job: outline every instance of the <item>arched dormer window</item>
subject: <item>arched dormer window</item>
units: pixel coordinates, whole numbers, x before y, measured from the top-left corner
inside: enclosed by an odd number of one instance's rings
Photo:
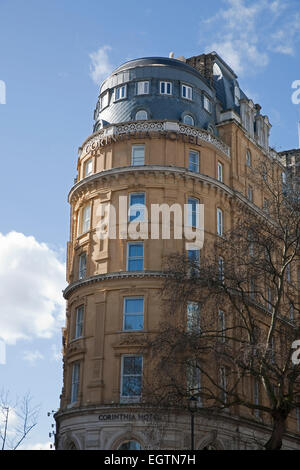
[[[132,440],[128,441],[126,441],[121,444],[118,448],[118,450],[141,450],[141,446],[139,442]]]
[[[135,120],[147,120],[148,118],[148,114],[146,110],[140,110],[136,112],[135,116]]]
[[[194,126],[194,118],[190,115],[188,114],[184,116],[183,120],[184,124],[190,125]]]

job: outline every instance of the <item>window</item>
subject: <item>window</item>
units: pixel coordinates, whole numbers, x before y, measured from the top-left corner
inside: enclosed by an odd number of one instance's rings
[[[226,403],[227,399],[226,388],[227,390],[227,383],[226,370],[224,366],[221,366],[219,370],[219,376],[220,392],[220,397],[223,402]]]
[[[127,262],[127,271],[142,271],[143,269],[144,246],[144,243],[128,243]]]
[[[268,286],[267,291],[267,307],[268,311],[271,311],[272,309],[272,295],[271,290]]]
[[[160,94],[172,95],[172,83],[170,82],[165,81],[161,81],[160,84]]]
[[[189,153],[189,171],[196,172],[198,173],[199,171],[199,153],[195,151],[190,150]]]
[[[126,398],[138,398],[141,396],[142,378],[142,355],[129,355],[127,356],[122,356],[121,385],[121,397]]]
[[[238,86],[236,84],[234,87],[234,97],[235,105],[238,106],[239,106],[240,94],[240,90]]]
[[[217,177],[218,181],[223,182],[223,164],[219,162],[218,161],[217,168]]]
[[[253,188],[250,186],[248,186],[248,198],[250,202],[253,202]]]
[[[149,81],[141,81],[137,82],[137,87],[136,89],[137,95],[148,94],[149,94]]]
[[[76,320],[75,331],[75,335],[74,339],[76,339],[82,337],[83,331],[83,321],[84,309],[84,305],[80,306],[76,309]]]
[[[199,200],[194,198],[188,198],[188,225],[192,227],[199,227]]]
[[[218,312],[218,329],[220,333],[220,339],[222,343],[225,343],[226,339],[225,322],[225,316],[224,311],[220,310]]]
[[[72,372],[72,377],[71,396],[71,403],[73,403],[77,402],[78,398],[79,391],[80,373],[80,364],[79,362],[75,362],[73,365]]]
[[[136,441],[130,440],[132,441],[127,441],[121,444],[118,448],[118,450],[141,450],[142,448],[140,444]]]
[[[185,115],[183,119],[184,124],[190,125],[194,126],[194,118],[190,115]]]
[[[100,100],[100,108],[101,110],[108,106],[109,102],[109,91],[108,91],[106,92],[102,95],[102,96]]]
[[[210,99],[205,95],[203,95],[203,101],[204,109],[210,113],[212,112],[212,103]]]
[[[142,330],[144,327],[144,298],[140,297],[136,298],[129,297],[131,298],[124,298],[123,330]]]
[[[246,153],[246,165],[250,167],[251,167],[252,163],[252,158],[250,150],[247,150]]]
[[[300,432],[300,409],[298,408],[296,408],[296,413],[297,427],[297,431]]]
[[[188,302],[187,305],[187,331],[189,332],[196,333],[194,332],[199,333],[200,331],[200,307],[198,303],[196,302]]]
[[[219,208],[217,208],[217,234],[220,236],[224,235],[223,234],[223,211]]]
[[[198,249],[194,250],[188,250],[188,261],[193,264],[198,266],[199,268],[200,264],[200,250],[196,250]]]
[[[131,193],[129,197],[129,221],[144,221],[145,217],[145,194],[143,193]]]
[[[181,88],[181,95],[184,99],[185,98],[189,100],[192,100],[192,87],[186,85],[182,85]]]
[[[293,303],[290,303],[289,308],[289,317],[290,321],[294,321],[294,307]]]
[[[93,160],[92,158],[88,160],[87,161],[85,164],[84,169],[84,177],[86,177],[90,176],[93,172]]]
[[[78,275],[79,280],[80,280],[86,277],[86,253],[82,253],[79,258],[79,277]]]
[[[264,199],[264,205],[263,207],[264,211],[268,213],[269,211],[269,200],[265,198]]]
[[[145,147],[144,145],[133,145],[132,148],[132,166],[137,166],[144,165]]]
[[[135,118],[136,122],[138,120],[146,120],[148,119],[148,115],[147,111],[143,110],[140,110],[136,113]]]
[[[194,359],[190,359],[187,363],[187,391],[189,395],[194,396],[197,400],[199,406],[201,403],[201,396],[200,398],[199,394],[201,391],[201,371],[198,364],[197,360],[193,358]]]
[[[225,278],[224,271],[224,259],[221,257],[219,257],[218,260],[218,280],[222,282],[223,283]]]
[[[126,98],[126,85],[122,85],[122,86],[116,88],[115,91],[115,101]]]
[[[90,228],[90,222],[91,210],[91,206],[89,203],[88,205],[84,207],[82,215],[82,232],[80,233],[86,233]]]

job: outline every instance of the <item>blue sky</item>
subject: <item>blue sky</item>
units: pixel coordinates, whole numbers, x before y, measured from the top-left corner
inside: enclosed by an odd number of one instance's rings
[[[262,106],[262,113],[268,115],[272,124],[270,144],[278,150],[298,147],[297,122],[300,118],[300,104],[292,104],[292,83],[300,79],[300,14],[298,0],[240,0],[208,1],[190,0],[186,3],[176,0],[143,2],[134,0],[109,2],[93,0],[0,0],[0,80],[6,84],[6,104],[0,104],[1,212],[0,239],[0,338],[6,342],[6,364],[0,364],[0,386],[10,390],[12,397],[21,396],[30,390],[35,402],[41,404],[40,418],[37,426],[25,443],[26,448],[48,448],[51,420],[45,414],[58,407],[62,381],[61,348],[61,328],[64,323],[64,303],[60,292],[65,286],[64,274],[65,250],[69,235],[69,213],[67,195],[76,174],[77,148],[92,131],[92,118],[100,83],[113,68],[130,59],[148,56],[168,56],[172,50],[176,57],[183,55],[187,57],[216,50],[238,75],[240,85],[247,95]]]

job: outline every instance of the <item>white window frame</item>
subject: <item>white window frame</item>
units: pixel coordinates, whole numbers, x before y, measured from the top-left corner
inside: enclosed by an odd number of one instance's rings
[[[80,362],[77,361],[73,363],[72,372],[71,392],[71,401],[70,399],[71,404],[78,402],[79,393],[80,381]]]
[[[191,86],[184,84],[182,84],[181,87],[181,97],[190,101],[194,100],[193,99],[193,88]]]
[[[246,165],[249,167],[253,166],[252,165],[252,155],[250,150],[248,148],[246,151]]]
[[[129,196],[128,218],[128,221],[130,221],[131,215],[131,208],[136,206],[136,209],[138,209],[140,205],[141,207],[141,211],[140,215],[136,217],[133,221],[138,222],[146,221],[145,220],[145,216],[146,200],[146,196],[144,192],[139,192],[141,193],[130,193]],[[143,205],[142,203],[141,205],[137,204],[132,204],[132,196],[140,196],[143,195],[144,201]]]
[[[195,359],[190,359],[188,363],[187,364],[187,371],[186,369],[187,377],[187,390],[190,396],[192,396],[196,398],[198,403],[197,402],[197,406],[201,406],[202,400],[201,401],[201,396],[197,395],[201,390],[201,371],[197,364],[197,360]]]
[[[253,187],[249,185],[248,188],[248,200],[251,202],[253,202]]]
[[[212,101],[208,96],[204,94],[203,97],[203,106],[206,111],[211,114],[212,112]]]
[[[217,233],[219,236],[223,236],[224,225],[223,216],[223,210],[221,208],[217,208]]]
[[[90,229],[91,219],[91,205],[89,202],[82,210],[82,219],[81,234],[87,233]]]
[[[125,85],[121,85],[115,88],[114,99],[114,101],[117,101],[128,98],[127,97],[127,84],[123,84]],[[119,97],[117,97],[119,90],[121,91]]]
[[[129,296],[125,296],[123,302],[123,331],[140,331],[144,330],[144,321],[145,305],[145,301],[143,296],[135,296],[131,297]],[[129,316],[143,316],[143,326],[142,328],[132,329],[127,329],[125,328],[126,322],[126,317]],[[126,313],[126,301],[129,300],[143,300],[143,310],[142,312],[132,313]]]
[[[80,254],[79,258],[79,262],[78,279],[80,280],[85,278],[86,276],[87,257],[87,254],[88,253],[84,252]],[[81,261],[85,259],[84,267],[83,265],[83,261]]]
[[[148,120],[148,113],[145,109],[142,109],[138,110],[135,114],[135,121],[140,120]],[[146,116],[142,118],[143,119],[137,117],[138,115],[138,113],[145,113],[146,115]]]
[[[142,269],[137,272],[142,272],[144,269],[144,242],[128,242],[127,245],[127,251],[126,266],[126,270],[129,272],[136,272],[134,271],[129,271],[129,249],[131,245],[142,245],[143,247],[143,256],[141,257],[136,257],[133,259],[142,259],[143,263],[142,265]]]
[[[139,95],[145,95],[149,94],[150,86],[150,81],[138,81],[136,85],[136,94]],[[143,88],[142,92],[141,90],[140,92],[140,88]]]
[[[224,260],[225,259],[221,256],[219,256],[218,259],[218,279],[223,283],[224,283],[225,277]]]
[[[132,145],[131,160],[131,166],[141,166],[145,164],[145,145],[143,144],[140,144],[136,145]],[[143,159],[143,163],[138,162],[138,164],[135,163],[134,158],[135,158],[134,153],[135,150],[140,150],[138,149],[143,149],[143,154],[144,152]]]
[[[199,173],[200,167],[200,159],[199,152],[198,152],[194,150],[189,150],[189,172],[190,171],[197,173]],[[192,162],[191,161],[191,156],[194,155],[198,158],[196,158],[196,163]],[[190,167],[193,166],[195,167],[195,169],[191,169]]]
[[[194,116],[189,115],[191,114],[187,114],[185,115],[184,115],[183,119],[183,123],[187,125],[191,125],[193,126],[195,125],[195,121],[193,117]],[[186,122],[186,118],[190,118],[192,122]]]
[[[170,81],[160,81],[159,88],[159,90],[161,95],[165,95],[169,96],[173,95],[173,83]],[[169,89],[171,90],[168,93],[168,85],[170,85]],[[164,88],[164,91],[162,91],[162,88]]]
[[[121,356],[121,365],[120,396],[120,402],[139,402],[141,398],[142,395],[122,395],[123,391],[124,371],[124,359],[128,357],[142,357],[141,373],[140,375],[134,374],[131,375],[134,376],[141,376],[141,390],[142,392],[142,387],[143,367],[143,356],[140,354],[125,354]]]
[[[217,180],[221,182],[223,182],[223,169],[224,165],[220,162],[218,160],[217,165]]]
[[[93,158],[89,158],[84,164],[84,177],[87,177],[93,174]]]
[[[187,301],[187,331],[193,333],[200,333],[201,331],[201,321],[200,306],[198,302],[191,301]]]
[[[106,108],[109,104],[109,90],[108,90],[105,92],[104,93],[100,99],[100,111],[101,111]]]
[[[188,226],[191,227],[195,228],[199,228],[200,224],[200,203],[199,199],[192,197],[188,197]],[[193,206],[193,205],[189,202],[194,201],[196,202],[196,208],[194,211]],[[196,223],[194,225],[193,222],[194,218],[196,219]]]
[[[76,308],[76,313],[75,330],[75,334],[74,339],[77,339],[82,337],[83,335],[84,315],[84,305],[81,305]]]

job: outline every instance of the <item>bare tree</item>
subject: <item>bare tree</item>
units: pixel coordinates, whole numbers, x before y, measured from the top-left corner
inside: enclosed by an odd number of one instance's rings
[[[147,351],[151,358],[153,383],[146,385],[145,399],[167,406],[185,406],[188,396],[193,395],[201,402],[202,408],[218,410],[229,408],[238,415],[245,414],[245,409],[253,417],[272,427],[269,439],[263,446],[267,449],[280,449],[288,417],[300,404],[300,365],[293,358],[295,341],[300,339],[299,275],[300,271],[300,196],[291,186],[283,185],[278,164],[270,161],[253,170],[250,176],[264,201],[262,210],[236,197],[232,199],[232,226],[225,235],[214,240],[206,240],[201,255],[201,263],[190,262],[185,255],[174,254],[166,260],[166,279],[162,291],[162,300],[165,306],[164,319],[160,326],[159,331],[147,344]]]
[[[32,398],[29,392],[21,399],[12,400],[10,397],[9,392],[2,390],[0,394],[0,438],[1,450],[16,450],[21,445],[32,429],[36,426],[39,412],[39,406],[34,406],[32,403]]]

